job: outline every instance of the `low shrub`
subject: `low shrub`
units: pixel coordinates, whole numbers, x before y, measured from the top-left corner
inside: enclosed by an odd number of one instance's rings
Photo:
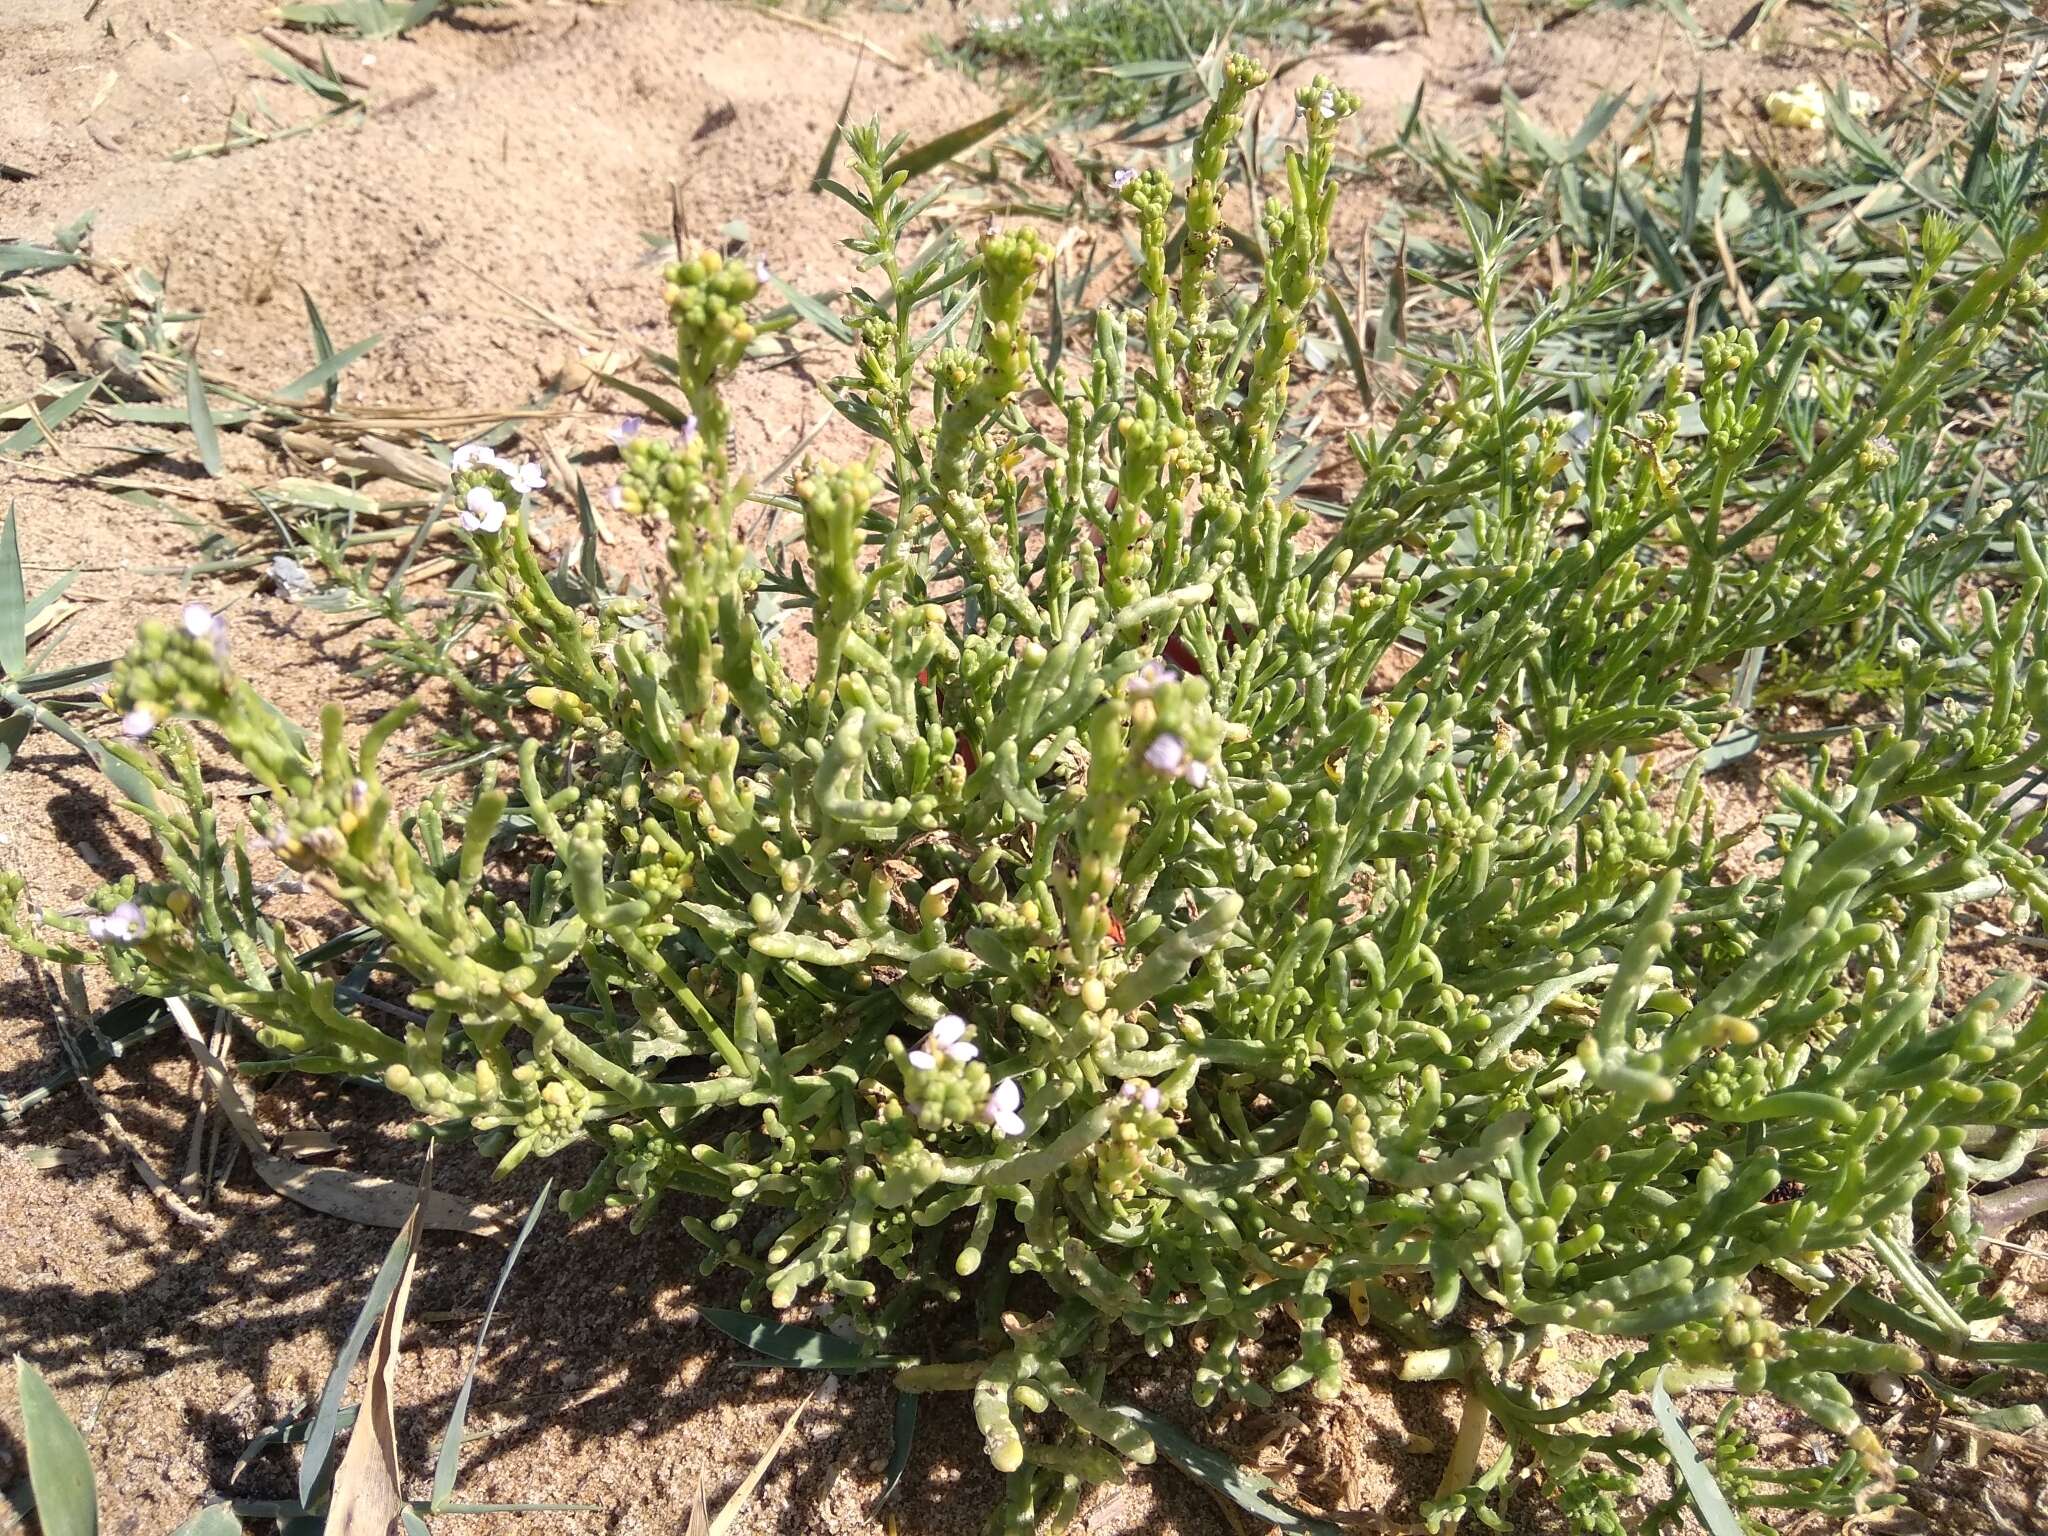
[[[451,491],[528,682],[515,773],[405,811],[378,773],[400,709],[350,747],[335,709],[308,743],[241,679],[219,620],[147,624],[112,682],[165,878],[107,887],[91,922],[6,920],[22,950],[231,1009],[292,1069],[380,1077],[438,1136],[471,1138],[504,1169],[588,1146],[596,1166],[566,1207],[628,1206],[643,1226],[679,1196],[679,1224],[773,1309],[829,1300],[879,1352],[908,1353],[922,1305],[974,1277],[980,1337],[902,1374],[907,1388],[968,1387],[1016,1529],[1070,1515],[1081,1485],[1155,1453],[1149,1434],[1103,1399],[1113,1351],[1192,1349],[1195,1401],[1344,1390],[1339,1304],[1403,1344],[1410,1377],[1460,1380],[1508,1444],[1430,1512],[1438,1522],[1506,1500],[1511,1468],[1534,1463],[1584,1529],[1618,1529],[1621,1496],[1658,1441],[1603,1415],[1668,1369],[1774,1395],[1844,1440],[1830,1498],[1896,1475],[1843,1379],[1945,1356],[2007,1359],[1973,1255],[1972,1181],[2015,1171],[2042,1118],[2048,1018],[2017,975],[1951,1000],[1942,962],[1960,906],[1997,899],[2048,909],[2035,839],[2048,815],[2011,790],[2047,758],[2042,555],[2004,505],[1974,508],[1957,538],[2002,539],[2010,562],[1898,608],[1900,550],[1932,515],[1909,470],[1944,390],[2037,301],[2038,227],[1970,278],[1950,274],[1958,232],[1933,219],[1921,230],[1895,358],[1873,387],[1843,390],[1807,327],[1707,335],[1691,364],[1657,371],[1643,345],[1618,354],[1577,417],[1533,359],[1565,303],[1498,331],[1503,242],[1481,264],[1469,353],[1432,374],[1391,423],[1351,439],[1358,489],[1324,527],[1280,487],[1291,365],[1326,264],[1335,133],[1357,103],[1319,80],[1297,93],[1302,140],[1263,215],[1258,281],[1221,280],[1223,172],[1258,66],[1232,61],[1179,193],[1158,169],[1119,179],[1139,236],[1141,306],[1100,308],[1085,357],[1033,325],[1051,250],[1028,228],[905,250],[919,214],[875,129],[852,132],[859,256],[877,281],[850,298],[859,347],[835,403],[879,444],[869,460],[797,471],[802,557],[762,569],[733,529],[745,499],[720,390],[752,340],[758,274],[707,252],[666,270],[688,427],[626,442],[624,506],[668,525],[669,580],[651,601],[556,584],[527,533],[532,472],[478,448],[456,456]],[[1704,757],[1762,668],[1874,642],[1893,685],[1800,774],[1775,778],[1767,847],[1744,868],[1703,784]],[[420,1018],[401,1030],[298,965],[258,898],[249,851],[221,842],[191,733],[214,732],[259,784],[260,843],[366,926]],[[1584,1358],[1564,1396],[1534,1390],[1524,1364],[1546,1337],[1622,1340]],[[794,619],[816,643],[808,677],[785,665],[777,632]]]

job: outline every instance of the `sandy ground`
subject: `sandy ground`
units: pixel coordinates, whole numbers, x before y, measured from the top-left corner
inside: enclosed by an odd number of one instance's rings
[[[807,187],[841,99],[920,141],[984,114],[997,97],[925,55],[922,38],[964,26],[957,7],[838,9],[825,30],[702,0],[522,4],[458,11],[399,41],[331,43],[335,63],[363,81],[368,113],[230,155],[172,160],[179,149],[215,141],[259,98],[291,122],[318,110],[243,46],[271,18],[256,0],[8,0],[0,20],[0,160],[33,176],[0,182],[0,239],[37,238],[95,209],[94,253],[163,276],[208,369],[273,388],[312,365],[300,287],[314,296],[337,343],[384,338],[345,378],[345,405],[483,411],[516,407],[574,376],[577,345],[663,344],[650,248],[666,237],[677,194],[692,239],[744,223],[750,253],[809,291],[846,286],[845,210]],[[254,1432],[315,1394],[389,1237],[282,1201],[240,1166],[213,1199],[207,1232],[169,1221],[72,1089],[0,1139],[0,1347],[35,1359],[88,1435],[110,1532],[163,1532],[228,1483],[235,1454]],[[691,1309],[732,1300],[731,1278],[700,1279],[694,1245],[675,1233],[634,1238],[617,1222],[543,1223],[506,1298],[476,1387],[463,1497],[590,1503],[598,1512],[529,1517],[520,1531],[675,1532],[700,1486],[715,1502],[737,1484],[812,1383],[751,1369]],[[247,486],[317,469],[231,431],[223,481],[200,478],[182,433],[75,423],[56,452],[0,463],[0,498],[18,506],[31,585],[77,566],[65,659],[116,653],[139,616],[196,596],[231,611],[241,668],[301,719],[335,699],[358,727],[391,701],[359,678],[364,635],[288,601],[260,578],[186,580],[204,529],[251,527]],[[1476,15],[1352,10],[1316,66],[1366,93],[1360,151],[1389,136],[1423,85],[1428,113],[1450,133],[1481,132],[1509,90],[1547,127],[1570,133],[1603,89],[1630,89],[1681,131],[1695,77],[1705,81],[1717,142],[1757,140],[1760,94],[1837,67],[1811,20],[1788,14],[1754,48],[1698,52],[1659,6],[1525,26],[1502,64]],[[1353,1332],[1358,1388],[1340,1403],[1204,1421],[1199,1428],[1324,1506],[1403,1519],[1434,1489],[1455,1409],[1432,1389],[1395,1387],[1383,1345]],[[106,810],[91,766],[55,738],[37,737],[0,784],[0,861],[28,876],[30,906],[61,909],[148,853],[138,828]],[[890,1431],[887,1384],[861,1377],[810,1408],[739,1530],[868,1533]],[[435,1236],[422,1262],[399,1384],[406,1464],[424,1475],[502,1250],[483,1240]],[[902,1532],[976,1530],[998,1491],[960,1399],[933,1399],[892,1522]],[[390,1102],[327,1085],[284,1081],[259,1092],[265,1122],[332,1134],[335,1164],[410,1179],[415,1162]],[[187,1062],[160,1042],[99,1073],[97,1091],[144,1153],[173,1176],[184,1166],[194,1087]],[[760,467],[780,460],[823,410],[810,383],[830,361],[812,353],[748,375],[736,391],[738,452]],[[1145,1472],[1084,1506],[1090,1532],[1222,1533],[1234,1527],[1199,1488],[1170,1472]],[[0,955],[0,1093],[21,1094],[60,1062],[50,981]],[[0,400],[16,399],[48,377],[54,310],[0,299]],[[603,432],[626,402],[587,390],[529,426],[528,447],[587,456],[604,483]],[[534,1196],[540,1170],[487,1191],[479,1165],[445,1158],[443,1187],[517,1207]],[[1404,170],[1354,188],[1344,225],[1357,238]],[[148,480],[159,492],[146,506],[80,483],[83,467]],[[1133,1397],[1191,1419],[1173,1383],[1140,1367],[1125,1382]],[[291,1472],[275,1453],[232,1486],[248,1498],[283,1495]],[[0,1487],[22,1470],[11,1394],[0,1393]],[[88,314],[109,292],[74,273],[47,286]],[[1694,7],[1709,32],[1726,32],[1745,7],[1719,0]]]

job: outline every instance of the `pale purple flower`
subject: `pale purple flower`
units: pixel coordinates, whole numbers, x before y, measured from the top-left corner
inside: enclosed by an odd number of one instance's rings
[[[454,472],[460,472],[479,467],[490,467],[496,464],[497,456],[489,446],[482,442],[473,442],[463,445],[454,451],[451,461]]]
[[[915,1068],[922,1071],[931,1071],[937,1066],[937,1059],[928,1051],[920,1048],[911,1050],[908,1054],[908,1061]]]
[[[515,491],[522,495],[530,495],[546,487],[545,477],[538,463],[531,459],[515,466],[506,461],[500,461],[500,468],[506,472]]]
[[[643,428],[644,420],[640,415],[627,415],[613,428],[606,434],[615,445],[621,446],[637,437]]]
[[[1181,738],[1171,732],[1160,732],[1144,750],[1143,761],[1148,768],[1166,777],[1182,779],[1194,788],[1201,789],[1207,784],[1210,774],[1209,765],[1191,756]]]
[[[1160,658],[1148,659],[1125,683],[1127,693],[1135,697],[1148,697],[1167,684],[1180,681],[1182,676],[1178,668]]]
[[[1139,173],[1134,167],[1124,166],[1114,171],[1111,177],[1111,184],[1112,188],[1120,191],[1136,179]]]
[[[95,940],[106,943],[129,944],[143,936],[147,925],[145,913],[138,903],[131,900],[120,903],[110,914],[92,916],[87,923],[88,934]]]
[[[139,741],[148,737],[159,723],[156,713],[146,705],[137,705],[124,715],[121,722],[122,733],[130,739]]]
[[[505,505],[487,485],[476,485],[467,492],[459,516],[460,525],[471,533],[497,533],[502,527],[506,517]]]
[[[203,603],[194,602],[186,605],[182,612],[182,626],[192,638],[208,641],[218,659],[225,659],[228,645],[228,631],[225,621]]]
[[[1158,1110],[1162,1101],[1160,1090],[1156,1086],[1147,1085],[1140,1096],[1140,1103],[1143,1109],[1149,1112],[1154,1112]]]
[[[1318,98],[1318,114],[1326,120],[1332,118],[1336,115],[1336,105],[1334,91],[1325,89]]]
[[[757,259],[754,268],[754,274],[759,285],[765,286],[770,282],[772,275],[769,265],[765,259]]]
[[[694,413],[685,413],[684,419],[677,430],[678,445],[686,449],[698,434],[698,424]]]
[[[1189,757],[1184,742],[1173,732],[1160,732],[1145,749],[1143,759],[1147,767],[1165,776],[1180,777],[1185,772]]]
[[[1146,1086],[1138,1080],[1126,1080],[1120,1085],[1119,1096],[1126,1101],[1136,1101]]]
[[[1021,1104],[1021,1091],[1014,1079],[1005,1079],[995,1087],[982,1107],[981,1118],[993,1126],[999,1136],[1014,1138],[1023,1135],[1025,1127],[1018,1110]]]
[[[610,489],[608,493],[608,505],[614,510],[623,509],[624,503],[623,487],[615,484]]]

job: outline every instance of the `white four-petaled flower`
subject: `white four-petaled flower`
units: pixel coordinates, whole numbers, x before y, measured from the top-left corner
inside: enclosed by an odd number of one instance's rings
[[[1336,102],[1333,90],[1323,90],[1318,99],[1318,111],[1320,116],[1325,119],[1333,118],[1336,113]]]
[[[497,533],[502,527],[506,517],[506,507],[488,486],[476,485],[466,493],[459,520],[464,529],[473,533]]]
[[[96,915],[88,919],[87,928],[89,935],[97,941],[121,944],[131,943],[142,937],[146,929],[146,916],[139,904],[130,900],[121,903],[106,915]]]
[[[1111,184],[1114,189],[1121,190],[1130,184],[1137,177],[1138,172],[1134,167],[1124,166],[1117,169],[1112,173]]]
[[[499,466],[507,475],[514,489],[522,495],[530,495],[544,488],[546,483],[544,474],[536,461],[528,460],[515,466],[501,459]]]
[[[976,1046],[964,1038],[968,1027],[965,1020],[958,1015],[949,1013],[936,1021],[927,1041],[928,1049],[942,1052],[955,1062],[963,1065],[977,1059],[979,1052]]]
[[[999,1135],[1005,1137],[1016,1137],[1024,1134],[1025,1126],[1018,1112],[1021,1102],[1021,1091],[1014,1079],[1005,1079],[995,1087],[982,1107],[981,1116],[985,1122],[991,1124]]]
[[[472,442],[456,449],[451,460],[454,471],[459,472],[479,467],[494,466],[498,458],[489,446],[481,442]]]

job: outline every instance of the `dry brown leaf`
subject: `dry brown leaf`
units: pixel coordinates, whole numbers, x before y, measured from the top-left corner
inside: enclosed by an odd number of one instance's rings
[[[380,1319],[371,1355],[363,1400],[333,1483],[324,1536],[391,1536],[404,1507],[403,1474],[398,1458],[395,1422],[395,1373],[429,1189],[419,1188],[414,1212],[407,1219],[409,1249],[401,1276]]]
[[[837,1389],[837,1377],[827,1376],[823,1384],[805,1397],[792,1412],[773,1443],[762,1455],[738,1488],[710,1524],[707,1536],[730,1536],[751,1498],[794,1432],[804,1412],[821,1393],[829,1394]]]
[[[249,1153],[260,1177],[274,1191],[312,1210],[364,1224],[395,1229],[405,1224],[416,1205],[423,1207],[423,1226],[504,1240],[506,1228],[501,1217],[435,1190],[419,1195],[411,1185],[378,1176],[328,1168],[314,1168],[272,1155],[268,1141],[224,1065],[210,1050],[185,1000],[171,997],[165,1002],[214,1093],[214,1098]]]
[[[395,1229],[405,1224],[416,1202],[424,1207],[423,1225],[429,1229],[454,1231],[502,1240],[505,1224],[493,1214],[440,1191],[431,1191],[419,1202],[413,1187],[401,1181],[334,1168],[317,1168],[267,1154],[257,1146],[248,1147],[259,1177],[274,1191],[314,1211],[365,1225]]]

